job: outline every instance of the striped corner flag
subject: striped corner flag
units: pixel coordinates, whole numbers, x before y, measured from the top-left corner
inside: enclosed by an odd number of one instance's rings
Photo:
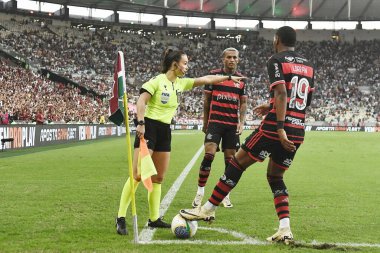
[[[144,185],[150,193],[153,189],[153,186],[151,178],[152,175],[156,175],[157,173],[155,166],[149,152],[145,138],[141,138],[140,141],[140,150],[138,162],[138,174],[141,175],[141,179]]]
[[[124,60],[123,52],[119,51],[118,54],[117,61],[115,67],[114,75],[113,92],[112,97],[109,101],[110,107],[110,113],[109,120],[119,126],[124,122],[124,112],[123,97],[124,93],[126,90],[125,71]]]

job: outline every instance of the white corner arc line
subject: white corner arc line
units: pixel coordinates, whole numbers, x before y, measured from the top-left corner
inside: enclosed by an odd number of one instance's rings
[[[202,145],[178,177],[169,190],[161,202],[160,209],[160,213],[161,215],[165,215],[165,214],[173,200],[180,187],[193,166],[202,152],[203,152],[204,146]],[[140,243],[144,243],[152,241],[153,236],[156,230],[157,229],[152,229],[147,226],[147,224],[145,224],[144,228],[141,232],[139,236],[139,241]]]

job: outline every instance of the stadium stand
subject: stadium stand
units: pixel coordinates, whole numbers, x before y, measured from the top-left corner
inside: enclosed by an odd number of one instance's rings
[[[93,30],[74,27],[61,27],[31,22],[26,19],[22,21],[10,20],[0,23],[5,30],[0,31],[0,48],[18,53],[28,60],[32,69],[46,68],[53,72],[68,78],[93,91],[97,94],[107,96],[103,101],[95,96],[80,94],[76,88],[68,87],[49,81],[30,70],[25,70],[2,61],[0,67],[3,74],[0,89],[0,98],[6,111],[10,113],[12,119],[30,122],[35,120],[36,111],[41,109],[49,122],[96,122],[99,117],[108,113],[108,101],[111,91],[114,60],[117,50],[122,50],[126,56],[126,66],[129,100],[131,104],[136,102],[140,85],[159,72],[160,58],[164,48],[172,47],[181,49],[188,53],[191,63],[188,76],[192,77],[206,75],[210,69],[221,67],[220,56],[217,52],[222,52],[225,47],[235,47],[240,51],[241,61],[238,69],[248,77],[247,92],[251,109],[256,105],[267,101],[267,86],[266,61],[272,53],[272,42],[259,37],[254,39],[216,38],[187,35],[187,40],[183,39],[184,34],[167,32],[149,32],[132,30],[124,31]],[[309,41],[298,43],[297,48],[316,65],[316,91],[308,118],[309,123],[320,125],[371,126],[379,125],[380,116],[379,112],[380,84],[380,60],[377,55],[380,50],[380,40],[346,42],[333,40],[317,42]],[[176,120],[200,120],[202,116],[202,89],[196,88],[190,96],[183,96]],[[253,124],[256,119],[251,113],[247,118],[248,123]]]

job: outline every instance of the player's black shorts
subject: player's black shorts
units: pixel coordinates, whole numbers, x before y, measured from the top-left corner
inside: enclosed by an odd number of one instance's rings
[[[170,152],[171,150],[171,133],[170,124],[166,124],[156,120],[151,119],[144,117],[145,123],[145,131],[144,138],[146,139],[148,148],[154,151],[163,152]],[[137,136],[134,143],[134,148],[138,148],[140,144],[139,138]]]
[[[263,135],[263,132],[256,129],[251,135],[247,137],[242,145],[242,149],[246,151],[251,158],[259,162],[263,162],[268,156],[272,158],[272,160],[277,166],[286,170],[289,168],[300,145],[301,144],[295,144],[296,148],[296,152],[289,152],[284,149],[281,144],[280,141],[269,138]]]
[[[240,142],[239,135],[236,135],[236,126],[232,127],[219,124],[210,123],[207,128],[207,131],[205,137],[204,143],[211,142],[215,143],[219,146],[221,139],[222,141],[222,150],[229,149],[233,149],[238,150],[240,146]]]

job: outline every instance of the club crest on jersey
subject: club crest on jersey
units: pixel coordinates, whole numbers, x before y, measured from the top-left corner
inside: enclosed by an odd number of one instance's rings
[[[170,93],[166,92],[162,92],[161,97],[161,103],[164,104],[168,103],[170,97]]]
[[[294,62],[295,60],[296,59],[292,56],[285,56],[285,60],[288,62]]]

